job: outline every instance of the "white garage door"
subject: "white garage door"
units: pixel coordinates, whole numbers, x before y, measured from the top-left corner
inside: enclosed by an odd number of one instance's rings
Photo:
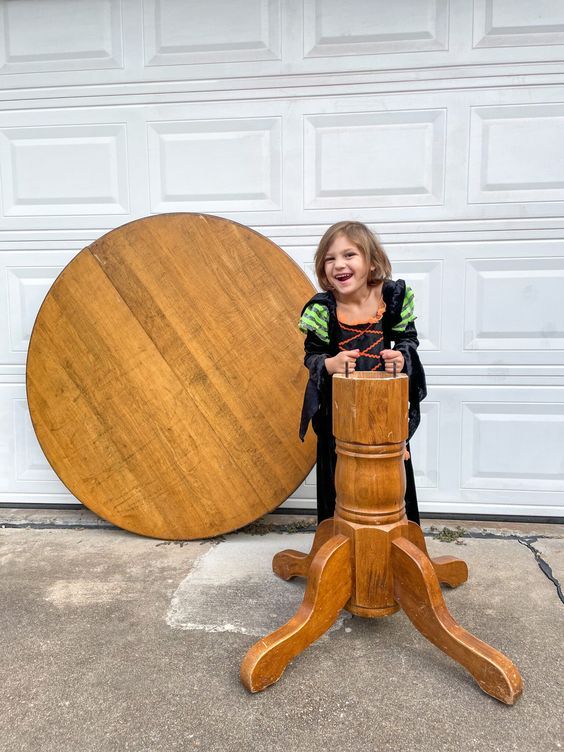
[[[564,258],[562,238],[564,226],[564,4],[559,0],[188,0],[3,0],[0,4],[1,315],[0,366],[0,503],[57,505],[77,503],[55,477],[35,440],[26,406],[24,364],[32,324],[42,298],[63,266],[83,247],[110,229],[151,212],[188,211],[215,213],[252,226],[278,243],[311,275],[313,249],[327,225],[347,217],[365,221],[378,232],[391,257],[395,272],[414,286],[430,392],[413,448],[422,512],[554,517],[564,513]],[[286,503],[286,507],[314,508],[313,476]]]

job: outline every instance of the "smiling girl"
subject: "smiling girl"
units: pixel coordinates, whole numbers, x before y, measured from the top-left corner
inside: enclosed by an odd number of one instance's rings
[[[412,290],[404,281],[391,279],[391,265],[387,255],[377,239],[363,223],[343,221],[331,226],[321,239],[315,255],[315,269],[319,284],[324,291],[314,296],[303,309],[298,328],[305,333],[305,364],[310,374],[304,398],[299,437],[304,439],[310,420],[317,437],[317,502],[318,522],[333,516],[335,505],[334,479],[336,462],[335,442],[332,432],[332,374],[339,373],[373,370],[392,372],[395,364],[398,373],[404,371],[409,377],[409,440],[417,428],[420,418],[419,403],[426,395],[425,375],[417,352],[418,344]],[[412,464],[408,446],[405,459],[406,479],[406,513],[409,520],[420,523]]]

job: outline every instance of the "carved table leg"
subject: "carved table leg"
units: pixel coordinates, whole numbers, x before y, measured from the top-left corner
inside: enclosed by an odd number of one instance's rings
[[[273,571],[276,575],[285,580],[289,580],[296,576],[307,577],[309,569],[315,555],[322,545],[332,537],[334,533],[334,521],[332,517],[321,522],[318,526],[316,530],[311,550],[309,554],[304,553],[290,549],[285,550],[278,553],[274,556],[272,564]]]
[[[278,680],[281,676],[289,662],[329,629],[350,597],[352,586],[351,557],[351,543],[347,537],[340,535],[333,537],[320,548],[311,565],[304,600],[296,613],[286,624],[251,647],[242,663],[240,672],[241,680],[250,692],[261,691]]]
[[[405,538],[398,538],[392,544],[392,563],[394,583],[394,596],[413,624],[425,637],[468,670],[485,692],[508,705],[514,704],[522,692],[523,685],[521,677],[515,665],[504,655],[463,629],[453,618],[445,606],[437,576],[429,559],[421,550]]]
[[[456,587],[468,580],[468,569],[467,565],[463,560],[447,555],[434,558],[431,558],[428,553],[423,532],[420,526],[415,523],[410,521],[408,524],[408,529],[407,538],[429,558],[432,564],[439,581],[452,587]]]

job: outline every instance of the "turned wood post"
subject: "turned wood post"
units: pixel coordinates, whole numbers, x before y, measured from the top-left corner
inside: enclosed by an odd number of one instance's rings
[[[404,499],[406,486],[404,460],[405,445],[408,433],[408,378],[404,373],[395,377],[383,372],[356,372],[349,377],[338,375],[333,376],[333,431],[336,441],[337,461],[335,482],[336,492],[335,532],[349,536],[353,545],[355,565],[353,576],[353,590],[347,609],[353,613],[364,616],[383,616],[397,611],[399,607],[392,595],[392,573],[390,565],[390,543],[404,533],[407,522]]]

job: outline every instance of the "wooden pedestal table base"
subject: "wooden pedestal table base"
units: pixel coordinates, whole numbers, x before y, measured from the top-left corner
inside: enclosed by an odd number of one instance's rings
[[[504,655],[463,629],[446,609],[440,586],[441,581],[454,588],[468,579],[467,565],[461,560],[448,556],[430,559],[421,528],[406,518],[404,509],[405,479],[403,456],[407,431],[407,377],[392,379],[378,373],[357,373],[349,379],[333,377],[334,427],[338,454],[336,479],[337,501],[335,517],[319,524],[309,555],[288,549],[273,558],[274,573],[286,580],[297,576],[308,577],[303,604],[288,623],[258,642],[249,650],[241,666],[241,681],[252,692],[261,691],[278,680],[290,661],[331,627],[343,607],[354,614],[373,618],[390,614],[402,608],[412,623],[426,638],[467,669],[486,693],[507,704],[514,704],[522,692],[522,679],[515,665]],[[354,424],[349,416],[356,416]]]

